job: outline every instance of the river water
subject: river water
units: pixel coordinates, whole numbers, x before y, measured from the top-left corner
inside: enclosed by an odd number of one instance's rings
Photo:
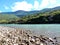
[[[41,35],[42,34],[48,36],[53,37],[57,36],[58,38],[60,35],[60,24],[0,24],[0,26],[4,26],[15,27],[19,28],[24,29],[30,30],[36,33]]]

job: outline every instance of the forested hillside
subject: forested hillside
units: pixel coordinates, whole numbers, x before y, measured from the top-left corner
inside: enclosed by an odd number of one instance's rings
[[[19,17],[16,16],[12,14],[0,14],[0,23],[9,23],[10,22],[19,20]]]
[[[42,12],[34,14],[28,15],[21,17],[19,17],[13,14],[0,14],[0,23],[3,24],[3,23],[8,24],[14,24],[12,23],[17,24],[59,24],[60,22],[60,10],[52,10],[54,11]]]
[[[23,19],[24,23],[31,24],[47,24],[52,23],[50,24],[58,23],[56,24],[60,23],[60,10],[54,10],[54,11],[42,13],[39,13],[34,15],[26,16],[21,19],[22,21]]]

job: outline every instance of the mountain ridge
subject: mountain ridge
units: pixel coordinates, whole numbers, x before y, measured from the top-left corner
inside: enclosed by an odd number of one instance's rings
[[[46,8],[42,10],[34,11],[25,11],[21,10],[14,12],[8,12],[0,13],[0,23],[1,23],[4,24],[2,23],[9,24],[14,24],[12,23],[17,24],[46,24],[50,23],[48,24],[53,23],[60,23],[60,5],[59,7],[51,8]]]
[[[56,6],[58,7],[51,8],[47,8],[40,10],[28,11],[20,10],[13,12],[4,12],[0,13],[1,14],[13,14],[19,17],[24,17],[22,16],[30,15],[38,13],[41,13],[48,12],[56,10],[60,10],[60,6]]]

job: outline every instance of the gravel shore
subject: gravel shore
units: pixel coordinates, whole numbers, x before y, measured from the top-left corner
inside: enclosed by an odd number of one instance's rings
[[[34,35],[33,32],[32,32],[29,30],[25,30],[17,28],[8,27],[0,26],[0,45],[60,45],[58,42],[57,44],[57,38],[55,37],[53,38],[47,37],[44,35]]]

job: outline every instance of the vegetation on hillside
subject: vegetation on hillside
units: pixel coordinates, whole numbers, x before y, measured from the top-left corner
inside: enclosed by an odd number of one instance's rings
[[[9,23],[22,24],[45,24],[56,23],[60,23],[60,10],[56,10],[49,12],[39,13],[31,15],[27,15],[22,17],[17,17],[16,15],[10,14],[11,15],[7,14],[0,14],[0,23],[4,23],[8,24]]]
[[[10,14],[0,14],[0,23],[8,23],[12,21],[16,21],[20,19],[16,16],[12,14],[8,15]]]
[[[56,23],[60,23],[60,10],[56,10],[54,11],[42,13],[40,13],[33,15],[26,16],[22,18],[20,19],[23,20],[24,23],[27,24],[43,24]]]

